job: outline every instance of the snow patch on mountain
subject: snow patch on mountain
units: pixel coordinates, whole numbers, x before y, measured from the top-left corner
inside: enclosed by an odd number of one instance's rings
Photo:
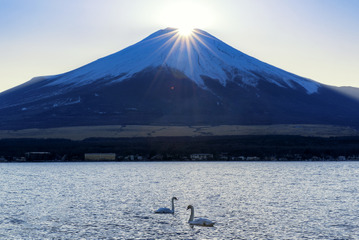
[[[56,102],[52,105],[53,108],[63,106],[71,105],[81,103],[81,97],[76,97],[78,98],[71,98],[61,99]]]

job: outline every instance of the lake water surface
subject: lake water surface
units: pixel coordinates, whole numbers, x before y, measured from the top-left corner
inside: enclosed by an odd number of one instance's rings
[[[125,163],[0,163],[0,239],[197,239],[359,239],[359,162],[163,162],[145,162]],[[214,228],[195,227],[191,228],[187,223],[190,212],[185,209],[189,203],[195,207],[195,217],[204,217],[217,222]],[[169,207],[172,196],[177,196],[175,215],[165,215],[152,213],[159,207]]]

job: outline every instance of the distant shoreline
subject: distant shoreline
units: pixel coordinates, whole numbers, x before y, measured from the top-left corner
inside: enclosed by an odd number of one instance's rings
[[[220,162],[255,162],[259,163],[264,162],[359,162],[359,158],[355,160],[314,160],[316,161],[310,160],[301,160],[293,161],[289,160],[285,161],[275,161],[267,160],[247,161],[227,161],[223,160],[203,161],[192,161],[188,160],[188,161],[175,160],[155,161],[43,161],[31,162],[27,161],[23,162],[13,161],[8,161],[4,162],[0,161],[0,164],[8,163],[12,164],[21,163],[31,164],[32,163],[159,163],[163,162],[172,163],[178,162],[189,163],[199,163]]]
[[[335,137],[310,137],[286,135],[264,135],[262,136],[212,136],[190,137],[167,137],[137,138],[92,138],[79,141],[64,139],[33,139],[29,138],[15,139],[0,139],[0,161],[63,162],[86,162],[85,154],[92,154],[90,162],[99,160],[112,161],[191,161],[195,160],[230,161],[313,161],[357,160],[359,155],[359,136]]]

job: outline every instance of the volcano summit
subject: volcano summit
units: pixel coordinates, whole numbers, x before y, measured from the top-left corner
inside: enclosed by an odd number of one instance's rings
[[[66,73],[54,76],[38,77],[0,94],[0,129],[47,128],[51,127],[137,124],[142,125],[225,125],[292,124],[325,124],[359,126],[359,102],[338,92],[335,87],[330,87],[285,71],[260,61],[233,48],[206,32],[196,29],[188,36],[181,36],[177,29],[169,28],[156,32],[139,42],[118,52]]]

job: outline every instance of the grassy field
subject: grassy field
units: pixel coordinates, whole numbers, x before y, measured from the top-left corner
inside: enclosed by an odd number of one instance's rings
[[[87,126],[41,129],[7,130],[0,130],[0,139],[15,138],[60,138],[74,140],[82,140],[88,138],[121,138],[144,137],[167,137],[222,136],[234,136],[257,135],[293,135],[302,136],[325,137],[359,136],[359,130],[349,127],[326,125],[312,125],[294,124],[292,125],[259,125],[255,126],[235,125],[205,126],[162,126],[140,125]]]

